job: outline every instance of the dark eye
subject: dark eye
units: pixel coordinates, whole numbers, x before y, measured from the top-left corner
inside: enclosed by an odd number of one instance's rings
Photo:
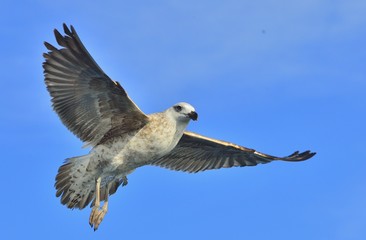
[[[174,106],[175,111],[180,112],[182,109],[182,107],[178,105],[176,106]]]

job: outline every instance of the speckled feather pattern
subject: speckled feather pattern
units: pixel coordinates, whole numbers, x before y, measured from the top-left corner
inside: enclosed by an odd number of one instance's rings
[[[117,184],[135,169],[141,166],[152,163],[153,161],[170,152],[176,145],[181,137],[188,122],[176,121],[170,116],[169,111],[160,113],[156,113],[149,116],[149,122],[140,130],[111,139],[103,144],[97,146],[87,155],[81,157],[69,159],[65,166],[70,166],[69,168],[65,167],[61,167],[58,173],[56,187],[58,191],[58,196],[62,195],[60,200],[70,208],[83,208],[92,200],[95,189],[95,180],[101,176],[101,188],[103,193],[107,184],[111,182]],[[101,200],[105,197],[102,193]],[[64,173],[67,169],[67,174]]]
[[[194,133],[184,131],[190,119],[197,120],[198,115],[193,107],[187,103],[179,103],[162,112],[149,115],[145,115],[129,97],[121,85],[107,76],[87,51],[73,27],[68,28],[64,23],[64,35],[55,30],[55,36],[60,49],[48,43],[44,43],[49,52],[44,53],[45,61],[43,65],[46,86],[51,96],[53,108],[67,128],[93,149],[86,155],[67,159],[64,165],[60,166],[56,179],[56,196],[61,198],[61,203],[70,208],[84,209],[89,203],[94,204],[96,188],[96,180],[101,177],[100,192],[100,201],[106,200],[108,196],[115,193],[119,186],[128,184],[126,176],[137,168],[148,164],[179,171],[194,172],[223,168],[251,166],[267,163],[277,160],[296,162],[306,160],[314,156],[314,152],[306,151],[301,153],[297,151],[287,157],[278,157],[267,154],[232,143],[207,137]]]

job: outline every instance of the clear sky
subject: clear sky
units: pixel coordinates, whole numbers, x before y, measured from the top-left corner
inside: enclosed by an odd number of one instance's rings
[[[2,76],[0,82],[1,121],[0,230],[0,239],[211,239],[358,240],[366,239],[366,128],[366,2],[362,0],[333,1],[325,0],[257,0],[198,1],[194,0],[108,1],[5,1],[0,3],[0,59]],[[70,211],[55,198],[54,178],[58,168],[66,158],[87,153],[88,149],[81,149],[82,143],[64,127],[51,107],[50,98],[43,81],[42,65],[43,40],[55,44],[53,28],[62,29],[62,23],[73,24],[90,53],[109,76],[119,82],[144,112],[149,113],[163,110],[180,100],[191,103],[199,114],[199,121],[190,123],[189,130],[213,137],[237,143],[270,154],[285,156],[296,150],[312,150],[318,153],[312,160],[299,163],[276,162],[255,167],[225,169],[193,174],[170,171],[155,167],[142,167],[129,176],[129,185],[111,197],[109,212],[97,232],[93,232],[88,223],[90,209]]]

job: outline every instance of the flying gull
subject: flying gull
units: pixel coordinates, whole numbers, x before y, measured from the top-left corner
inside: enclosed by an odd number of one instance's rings
[[[56,196],[61,198],[61,203],[72,209],[82,209],[91,203],[92,209],[88,223],[97,230],[107,211],[109,196],[115,193],[120,185],[127,185],[127,175],[139,167],[146,165],[153,165],[179,171],[194,173],[207,170],[223,168],[251,166],[276,160],[296,162],[306,160],[314,156],[314,152],[306,151],[301,153],[297,151],[286,157],[276,157],[228,142],[214,139],[191,132],[185,131],[190,120],[197,120],[198,116],[193,106],[184,102],[178,103],[162,112],[146,115],[138,107],[129,97],[121,85],[107,76],[94,60],[84,46],[74,28],[63,23],[64,35],[55,29],[54,32],[57,42],[62,48],[57,48],[46,42],[44,43],[49,52],[44,53],[45,62],[43,63],[45,82],[52,98],[53,108],[56,112],[65,126],[78,137],[88,146],[93,147],[87,155],[66,159],[65,163],[59,168],[55,184]]]

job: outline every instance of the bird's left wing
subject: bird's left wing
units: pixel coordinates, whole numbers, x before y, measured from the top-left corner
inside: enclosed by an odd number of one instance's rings
[[[303,153],[296,152],[286,157],[278,157],[258,152],[255,150],[247,148],[231,143],[206,137],[192,132],[185,132],[176,147],[168,154],[152,162],[151,165],[163,167],[173,170],[189,172],[193,173],[213,169],[249,166],[254,166],[260,163],[267,163],[275,160],[292,161],[300,161],[307,160],[316,154],[309,151],[301,152]]]
[[[84,46],[74,28],[69,29],[64,23],[64,36],[56,30],[54,31],[57,42],[63,48],[59,49],[46,42],[45,45],[50,52],[44,54],[45,61],[43,64],[46,86],[52,97],[53,107],[66,127],[82,140],[92,146],[111,138],[130,132],[138,130],[148,122],[148,118],[135,104],[129,97],[124,89],[118,82],[111,80],[97,64]]]

